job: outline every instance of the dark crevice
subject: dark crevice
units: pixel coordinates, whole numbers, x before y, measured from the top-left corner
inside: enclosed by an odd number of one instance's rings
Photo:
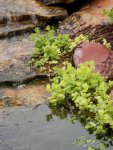
[[[70,4],[62,3],[52,4],[49,6],[54,6],[63,7],[67,9],[69,15],[70,15],[75,12],[77,11],[83,6],[91,2],[91,0],[80,0],[76,1]]]

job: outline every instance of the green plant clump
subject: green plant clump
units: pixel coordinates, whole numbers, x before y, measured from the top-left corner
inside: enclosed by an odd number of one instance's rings
[[[113,20],[113,8],[112,8],[108,10],[104,10],[104,14],[108,16],[112,22]]]
[[[94,73],[94,62],[87,62],[83,64],[80,64],[80,67],[76,69],[69,63],[65,63],[64,65],[65,66],[60,69],[57,68],[55,71],[56,75],[52,80],[51,84],[47,86],[47,90],[51,93],[50,100],[50,104],[54,106],[63,105],[67,105],[73,103],[74,103],[75,106],[79,108],[79,112],[84,112],[88,111],[93,117],[90,117],[86,118],[87,122],[85,126],[87,129],[91,129],[94,133],[98,134],[102,133],[106,133],[108,128],[106,127],[113,129],[113,106],[112,108],[113,103],[109,95],[108,96],[108,91],[110,90],[113,85],[113,81],[106,82],[106,78],[101,75],[98,73]]]
[[[69,55],[66,54],[70,54],[72,51],[73,47],[75,47],[82,42],[86,42],[89,41],[88,38],[88,36],[81,35],[73,40],[70,38],[68,34],[56,34],[56,33],[53,27],[51,27],[47,26],[45,33],[41,33],[41,32],[38,27],[37,29],[36,27],[35,31],[36,32],[31,34],[31,38],[35,45],[34,44],[34,48],[32,52],[32,59],[30,63],[34,66],[38,68],[41,71],[51,71],[52,67],[59,64],[62,64],[63,61],[62,60],[63,58],[68,59],[69,59]]]
[[[70,40],[69,35],[65,34],[64,35],[60,34],[56,35],[55,30],[51,27],[50,29],[49,25],[46,29],[46,32],[42,34],[38,28],[35,29],[35,33],[32,33],[31,36],[32,40],[35,44],[32,54],[32,61],[33,65],[39,68],[43,67],[47,67],[47,64],[51,65],[52,64],[57,64],[61,57],[61,55],[62,55],[70,51],[71,39]]]

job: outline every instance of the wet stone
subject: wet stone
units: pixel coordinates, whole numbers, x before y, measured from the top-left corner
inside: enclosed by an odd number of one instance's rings
[[[24,56],[20,58],[15,59],[17,58],[12,59],[14,60],[5,61],[3,65],[3,63],[0,64],[0,83],[2,84],[6,82],[7,83],[22,82],[26,80],[34,78],[36,75],[35,71],[33,71],[30,67],[28,63],[31,60],[27,58],[30,56]]]
[[[75,66],[78,67],[80,63],[84,63],[88,61],[94,61],[95,63],[95,72],[99,72],[103,75],[109,78],[112,78],[113,76],[113,52],[108,48],[107,48],[101,44],[93,42],[85,42],[87,43],[83,43],[79,45],[74,49],[73,60]]]
[[[26,106],[30,105],[32,106],[36,106],[45,102],[46,101],[47,101],[48,94],[46,90],[46,86],[47,82],[42,82],[38,80],[39,81],[35,81],[35,84],[32,83],[24,85],[25,86],[21,85],[20,85],[15,88],[7,86],[8,87],[1,87],[0,90],[1,95],[0,96],[0,107],[7,106],[12,106],[10,107],[19,106],[26,105]]]
[[[37,74],[36,70],[31,67],[29,63],[29,62],[31,59],[31,53],[33,46],[33,44],[30,39],[29,35],[24,35],[26,36],[17,36],[10,39],[6,39],[0,40],[0,85],[7,84],[20,83],[29,81],[32,79],[40,77],[46,77],[46,75],[42,75]]]

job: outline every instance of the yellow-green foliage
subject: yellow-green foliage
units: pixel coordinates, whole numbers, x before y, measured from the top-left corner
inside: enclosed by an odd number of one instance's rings
[[[113,111],[112,102],[110,97],[107,93],[109,89],[113,86],[113,82],[111,81],[107,83],[106,78],[99,74],[100,73],[95,73],[93,72],[94,68],[94,62],[87,62],[84,64],[80,64],[80,67],[76,69],[69,63],[66,63],[64,67],[61,69],[57,69],[56,71],[56,75],[53,79],[51,84],[47,86],[47,88],[51,95],[49,99],[50,99],[50,104],[54,106],[61,105],[68,105],[69,102],[74,102],[75,106],[79,108],[79,111],[83,112],[87,110],[88,111],[93,114],[94,114],[93,118],[87,119],[89,118],[86,118],[88,121],[86,125],[87,129],[91,128],[96,133],[102,133],[107,131],[106,125],[109,125],[112,130],[113,128]]]

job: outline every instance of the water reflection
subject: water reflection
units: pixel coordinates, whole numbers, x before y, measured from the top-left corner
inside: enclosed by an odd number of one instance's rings
[[[11,149],[20,150],[87,150],[89,146],[96,147],[98,147],[99,143],[102,142],[106,143],[107,149],[108,150],[112,150],[113,148],[112,137],[111,139],[108,134],[102,137],[97,136],[97,137],[93,134],[89,134],[87,130],[84,127],[83,120],[82,118],[79,122],[80,115],[77,113],[77,109],[76,112],[76,121],[74,124],[66,120],[75,115],[65,108],[52,108],[45,104],[44,104],[42,105],[41,105],[35,109],[32,108],[34,107],[8,107],[0,110],[0,150],[13,150]],[[75,142],[78,139],[81,143],[81,144]],[[10,149],[7,147],[11,147]],[[74,141],[74,144],[72,144],[73,142]],[[80,141],[79,139],[80,136]]]
[[[53,107],[49,105],[49,107],[51,111],[50,113],[46,115],[46,119],[48,122],[53,121],[54,121],[54,116],[60,117],[58,118],[62,120],[66,119],[72,123],[76,125],[76,121],[74,120],[73,122],[73,118],[80,122],[84,128],[84,130],[86,130],[85,127],[86,123],[87,125],[88,120],[86,118],[90,117],[89,116],[93,119],[94,115],[93,117],[93,114],[90,113],[90,116],[88,112],[80,113],[79,112],[77,108],[72,107],[70,111],[70,108],[68,107],[64,107],[66,106],[60,107]],[[109,150],[113,149],[112,147],[113,145],[113,132],[108,126],[107,129],[108,127],[108,132],[106,134],[96,135],[92,133],[94,132],[92,130],[88,130],[89,135],[90,134],[92,134],[96,137],[97,141],[99,140],[99,141],[105,145],[105,149],[108,149],[106,150],[111,149]],[[85,147],[87,142],[85,142],[84,138],[82,142],[82,140],[80,141],[83,145],[84,146],[85,144]],[[98,147],[97,149],[97,145],[95,142],[95,147],[94,145],[95,150],[100,150],[102,149]],[[86,135],[82,136],[85,137],[87,140],[87,136]],[[89,141],[92,141],[90,138]],[[79,137],[78,137],[79,139],[81,138]],[[75,142],[77,139],[76,137],[76,139]],[[80,144],[79,142],[78,144]],[[76,127],[75,128],[76,130]]]

